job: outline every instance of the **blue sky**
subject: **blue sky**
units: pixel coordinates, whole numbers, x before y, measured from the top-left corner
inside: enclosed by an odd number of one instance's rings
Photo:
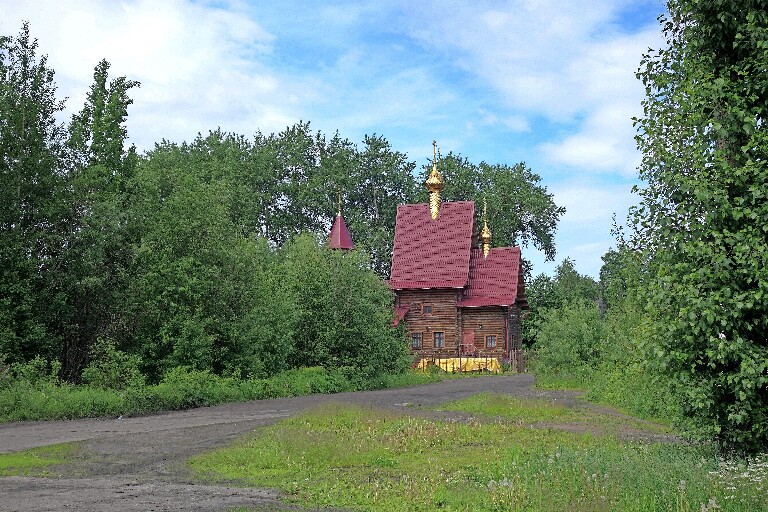
[[[131,141],[144,151],[162,139],[181,142],[218,127],[248,136],[256,132],[275,133],[300,120],[310,121],[313,129],[361,142],[365,134],[379,134],[421,167],[431,158],[433,138],[443,153],[458,152],[472,161],[511,164],[524,160],[567,212],[557,229],[557,261],[548,264],[533,247],[523,252],[534,264],[534,273],[550,273],[564,257],[572,258],[580,272],[597,277],[602,255],[613,243],[610,233],[614,212],[620,222],[635,199],[630,192],[640,157],[634,146],[632,117],[642,114],[643,86],[634,78],[643,52],[663,44],[657,17],[665,11],[661,0],[517,0],[505,2],[395,1],[358,2],[129,0],[0,0],[0,34],[16,34],[26,19],[55,72],[61,98],[66,96],[69,114],[81,108],[96,63],[104,57],[112,64],[111,74],[141,81],[143,87],[133,91],[134,105],[129,109],[128,130]]]

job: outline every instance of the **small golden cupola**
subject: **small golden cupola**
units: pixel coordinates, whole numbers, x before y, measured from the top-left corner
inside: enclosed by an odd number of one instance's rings
[[[440,207],[440,192],[444,187],[444,183],[442,177],[437,169],[436,161],[437,157],[436,152],[436,141],[433,141],[433,166],[430,175],[426,181],[425,184],[429,192],[429,201],[431,217],[434,220],[438,219]]]
[[[483,254],[486,259],[490,251],[492,234],[487,224],[487,204],[484,198],[483,220],[484,224],[480,237],[482,241],[483,249]]]

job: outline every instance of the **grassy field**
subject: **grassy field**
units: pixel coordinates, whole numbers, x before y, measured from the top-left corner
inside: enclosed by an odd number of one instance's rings
[[[13,476],[49,476],[49,468],[53,465],[65,463],[76,449],[76,445],[71,443],[43,447],[17,452],[0,454],[0,477]]]
[[[231,446],[196,457],[189,462],[201,480],[281,489],[295,503],[314,507],[333,506],[359,510],[461,510],[694,511],[732,510],[749,512],[768,510],[768,460],[722,461],[711,447],[672,443],[653,443],[621,439],[615,434],[629,422],[632,431],[657,435],[668,427],[560,405],[548,400],[533,400],[486,394],[445,405],[444,409],[471,412],[477,419],[467,422],[444,421],[339,405],[326,406],[260,430]],[[560,428],[541,428],[541,424],[556,424]]]

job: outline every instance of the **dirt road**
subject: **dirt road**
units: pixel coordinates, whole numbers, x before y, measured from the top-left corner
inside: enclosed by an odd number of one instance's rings
[[[521,396],[541,396],[571,402],[574,393],[532,391],[533,378],[530,374],[459,379],[409,388],[256,401],[132,418],[17,423],[0,425],[0,453],[73,441],[81,442],[82,456],[70,464],[54,468],[50,478],[16,477],[0,478],[0,511],[29,512],[73,510],[82,511],[226,511],[239,506],[247,506],[257,510],[299,510],[282,502],[278,493],[263,489],[247,489],[202,485],[193,479],[183,462],[191,456],[225,444],[242,434],[325,402],[340,402],[399,410],[409,414],[435,415],[429,408],[442,402],[463,398],[486,390]]]

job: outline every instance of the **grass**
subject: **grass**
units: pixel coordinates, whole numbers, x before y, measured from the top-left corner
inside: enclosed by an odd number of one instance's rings
[[[475,395],[465,399],[446,403],[441,406],[440,410],[460,411],[499,417],[510,420],[529,423],[556,422],[572,422],[585,416],[579,409],[566,407],[555,400],[521,398],[495,393],[486,392]]]
[[[536,372],[536,387],[545,390],[584,390],[587,386],[587,380],[584,376],[568,374],[549,374],[541,372]]]
[[[294,502],[307,507],[343,507],[352,510],[476,510],[485,511],[508,510],[544,511],[557,510],[701,511],[721,507],[725,510],[750,511],[768,510],[765,491],[756,482],[756,478],[768,478],[768,469],[746,482],[723,476],[738,471],[724,468],[713,449],[703,446],[622,441],[615,436],[596,433],[574,433],[553,429],[534,429],[525,425],[540,421],[590,421],[597,425],[614,420],[600,416],[586,420],[591,413],[550,407],[541,401],[482,395],[478,398],[449,404],[449,409],[513,419],[470,423],[437,421],[363,408],[332,404],[259,430],[231,446],[198,456],[188,462],[200,479],[280,489]],[[511,404],[511,411],[504,411],[505,403]]]
[[[488,415],[518,422],[520,424],[566,424],[608,434],[617,435],[622,431],[644,432],[651,434],[669,434],[673,431],[668,425],[639,419],[612,410],[608,412],[597,412],[586,403],[567,406],[563,401],[534,398],[521,398],[495,393],[481,393],[466,399],[447,403],[441,406],[441,410],[463,411],[478,414]]]
[[[396,375],[381,375],[365,381],[354,382],[341,373],[318,368],[305,368],[286,372],[270,378],[249,380],[214,375],[210,373],[178,368],[169,372],[161,383],[119,390],[83,385],[72,385],[52,380],[45,380],[33,383],[23,379],[0,383],[0,422],[140,415],[233,402],[313,394],[401,387],[434,382],[451,377],[445,374],[411,371]]]
[[[0,454],[0,477],[15,476],[46,476],[50,473],[48,470],[51,466],[64,463],[77,447],[72,442],[15,452]]]
[[[677,427],[685,431],[685,421],[681,415],[677,399],[668,386],[636,367],[626,368],[618,367],[602,368],[555,374],[543,372],[536,372],[536,388],[544,390],[578,390],[584,392],[584,398],[590,402],[610,406],[624,413],[657,423]]]

